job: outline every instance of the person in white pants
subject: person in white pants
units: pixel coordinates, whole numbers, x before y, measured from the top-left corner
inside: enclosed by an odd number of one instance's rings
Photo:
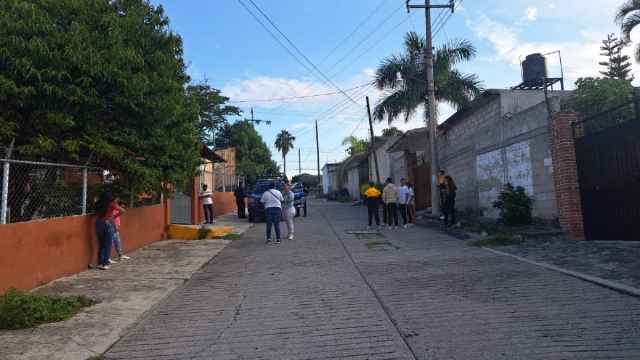
[[[284,190],[283,194],[284,200],[282,203],[283,216],[287,225],[288,231],[288,238],[293,240],[294,234],[294,230],[293,219],[296,213],[294,205],[294,193],[290,189],[290,184],[286,183],[284,186]]]

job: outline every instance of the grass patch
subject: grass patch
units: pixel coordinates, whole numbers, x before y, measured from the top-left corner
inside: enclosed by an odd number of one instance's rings
[[[485,239],[474,241],[469,243],[469,245],[478,247],[489,246],[501,246],[519,244],[522,242],[520,238],[510,235],[497,235]]]
[[[240,234],[232,233],[228,233],[222,238],[226,240],[234,241],[238,240],[242,238],[242,235]]]
[[[354,234],[358,239],[366,239],[379,238],[383,238],[384,236],[382,233],[378,232],[375,234],[362,234],[358,233]]]
[[[198,231],[198,239],[203,240],[201,239],[206,239],[209,235],[211,231],[207,226],[203,225],[202,224]]]
[[[392,247],[396,249],[399,249],[400,247],[394,245],[390,242],[386,241],[387,242],[370,242],[365,244],[365,246],[369,249],[371,249],[377,246],[387,246]]]
[[[16,330],[35,327],[42,324],[63,321],[69,319],[78,312],[81,308],[91,306],[95,301],[83,295],[76,296],[47,295],[22,292],[16,289],[12,289],[0,297],[0,329]]]

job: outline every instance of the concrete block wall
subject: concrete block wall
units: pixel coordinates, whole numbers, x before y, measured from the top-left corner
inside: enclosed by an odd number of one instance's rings
[[[438,140],[438,155],[440,168],[453,177],[458,187],[456,206],[461,211],[472,211],[478,215],[497,218],[499,213],[491,207],[506,182],[523,186],[534,201],[532,209],[533,215],[548,219],[558,214],[553,176],[554,170],[549,140],[548,111],[546,100],[531,105],[533,100],[519,101],[517,95],[524,97],[530,96],[527,92],[514,93],[508,92],[508,98],[501,91],[500,96],[495,96],[460,120]],[[519,111],[517,113],[503,112],[506,108]],[[518,106],[530,106],[522,110],[518,110]],[[540,94],[531,93],[533,98],[538,98]]]

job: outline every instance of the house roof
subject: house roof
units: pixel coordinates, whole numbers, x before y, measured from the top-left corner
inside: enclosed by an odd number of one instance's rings
[[[466,116],[473,110],[480,107],[488,102],[494,98],[500,96],[500,91],[496,89],[490,89],[485,91],[481,94],[448,118],[448,119],[438,126],[438,130],[443,130],[445,131],[451,129],[458,120],[462,119]]]
[[[365,160],[367,160],[369,151],[365,151],[355,154],[350,157],[345,161],[344,166],[345,166],[352,163],[354,164],[358,164]]]
[[[420,128],[412,129],[408,131],[399,139],[388,148],[386,152],[389,153],[398,152],[402,152],[406,150],[412,153],[419,151],[429,151],[429,131],[428,127],[422,127]],[[439,129],[435,135],[439,136],[444,132]]]
[[[214,163],[226,163],[227,161],[212,150],[205,146],[203,146],[200,152],[200,157],[204,159],[208,160]]]

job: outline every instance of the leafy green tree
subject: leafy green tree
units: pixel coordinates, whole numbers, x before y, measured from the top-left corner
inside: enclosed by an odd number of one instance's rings
[[[209,134],[214,133],[215,130],[228,123],[227,117],[231,115],[240,115],[242,111],[238,107],[225,105],[230,99],[222,95],[220,90],[213,88],[209,85],[210,80],[206,77],[191,83],[186,89],[187,95],[197,103],[199,112],[199,122],[196,123],[197,139],[206,145],[214,147],[213,138]]]
[[[255,129],[253,125],[244,121],[237,121],[232,124],[226,124],[217,131],[216,141],[219,148],[236,147],[236,173],[239,175],[245,175],[248,186],[254,184],[259,174],[264,174],[278,172],[279,168],[276,162],[272,158],[272,154],[267,145]]]
[[[305,187],[309,188],[313,188],[317,186],[318,182],[318,177],[319,176],[306,173],[302,173],[301,175],[297,175],[293,176],[291,181],[294,182],[298,182],[298,181],[302,182]]]
[[[291,133],[286,130],[282,130],[276,137],[275,145],[278,151],[282,152],[284,173],[286,174],[286,155],[288,154],[289,150],[293,148],[293,141],[295,141],[295,137]]]
[[[0,121],[0,148],[5,149],[13,137],[16,141],[17,153],[27,156],[66,158],[70,161],[91,158],[94,165],[104,166],[116,175],[116,182],[139,193],[158,190],[162,182],[181,183],[192,177],[199,162],[199,146],[195,140],[199,107],[185,95],[185,86],[189,81],[183,56],[182,39],[170,29],[162,6],[154,6],[144,0],[2,0],[0,4]],[[12,184],[16,194],[23,192],[26,182]]]
[[[634,28],[640,24],[640,1],[636,0],[628,0],[616,10],[615,21],[621,28],[622,40],[627,43],[632,41],[630,35]],[[637,63],[640,63],[640,43],[635,46],[635,59]]]
[[[626,55],[622,55],[622,50],[629,45],[629,42],[616,38],[614,34],[609,34],[606,39],[602,41],[603,45],[600,49],[602,51],[601,56],[607,57],[607,61],[599,62],[599,65],[606,67],[606,71],[600,71],[601,74],[612,79],[622,79],[630,82],[633,81],[634,77],[629,75],[631,71],[631,63],[627,61],[631,58]]]
[[[402,136],[406,133],[394,126],[393,126],[385,129],[383,129],[382,134],[383,137],[396,136]]]
[[[564,110],[576,111],[583,113],[593,113],[600,112],[618,105],[633,98],[633,87],[628,81],[608,78],[596,78],[588,77],[579,79],[575,82],[576,88],[572,93],[572,97],[563,104]],[[625,111],[632,111],[632,106]]]
[[[405,122],[409,121],[420,107],[424,108],[425,119],[428,113],[427,90],[427,68],[416,66],[414,54],[426,46],[426,38],[413,31],[405,35],[404,53],[390,56],[384,59],[376,71],[373,83],[378,90],[388,92],[375,106],[373,115],[376,120],[381,121],[387,116],[390,124],[403,113]],[[472,59],[476,54],[476,47],[467,40],[458,39],[449,41],[436,49],[434,60],[435,97],[437,102],[447,103],[457,108],[464,106],[483,91],[479,78],[474,74],[465,74],[453,67],[460,62]],[[401,72],[405,80],[405,86],[399,89],[395,81],[397,72]]]

